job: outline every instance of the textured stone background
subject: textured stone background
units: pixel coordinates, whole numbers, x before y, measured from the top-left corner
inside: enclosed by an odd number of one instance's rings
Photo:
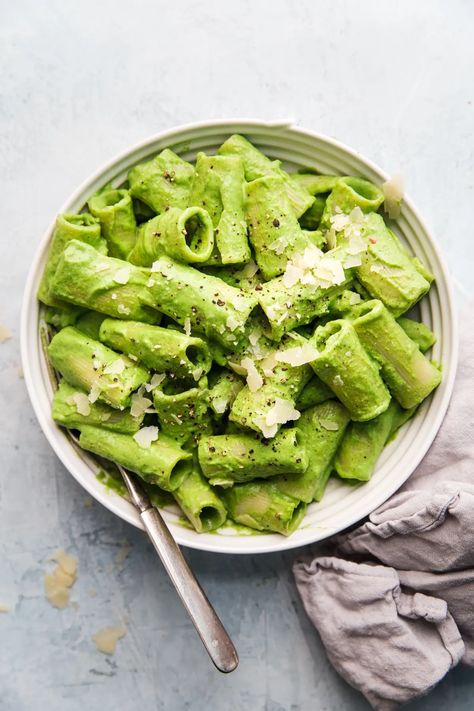
[[[471,289],[474,243],[472,238],[474,93],[473,86],[473,3],[469,0],[384,1],[258,0],[123,1],[7,0],[0,3],[0,130],[1,234],[0,321],[11,328],[14,338],[1,346],[0,441],[0,602],[11,606],[11,613],[0,616],[0,711],[148,710],[307,711],[367,709],[367,703],[335,675],[299,603],[289,571],[293,554],[233,558],[190,551],[189,559],[237,643],[241,660],[239,670],[226,678],[213,670],[146,539],[100,506],[85,507],[86,495],[59,463],[38,428],[19,374],[18,324],[23,282],[41,234],[65,198],[97,166],[129,145],[164,128],[199,119],[247,116],[268,119],[293,118],[298,124],[332,135],[363,152],[390,172],[402,170],[410,194],[438,237],[453,273],[467,289]],[[72,593],[79,609],[53,610],[43,598],[42,581],[51,553],[61,546],[79,559],[79,577]],[[408,707],[413,710],[473,708],[474,672],[459,667],[427,698]],[[96,651],[89,636],[99,628],[126,619],[129,631],[110,660]],[[116,562],[125,541],[132,547],[123,565]]]

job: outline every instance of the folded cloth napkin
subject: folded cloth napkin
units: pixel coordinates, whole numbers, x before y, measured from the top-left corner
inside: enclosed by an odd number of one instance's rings
[[[474,666],[474,419],[471,414],[474,385],[474,328],[471,305],[462,321],[465,327],[456,382],[448,412],[435,441],[424,459],[400,491],[370,515],[369,520],[350,533],[337,536],[332,542],[331,555],[301,558],[294,563],[295,580],[306,611],[319,632],[333,666],[350,684],[361,691],[375,709],[386,711],[426,693],[459,661]]]

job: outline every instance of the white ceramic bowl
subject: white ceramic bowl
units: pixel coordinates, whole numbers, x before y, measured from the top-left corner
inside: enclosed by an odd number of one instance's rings
[[[369,483],[352,488],[332,479],[322,502],[309,506],[307,514],[299,529],[288,538],[276,534],[246,535],[227,529],[220,533],[198,534],[180,524],[177,510],[164,511],[164,515],[178,543],[194,548],[217,552],[250,554],[288,549],[321,540],[353,524],[370,513],[398,489],[412,473],[432,442],[444,417],[452,391],[457,361],[457,336],[456,317],[447,271],[437,245],[409,199],[405,198],[401,216],[393,228],[406,244],[435,273],[436,282],[420,305],[422,319],[438,336],[432,357],[443,363],[443,381],[432,397],[424,403],[418,415],[403,427],[398,436],[385,450]],[[286,124],[243,120],[230,120],[199,123],[176,128],[159,134],[128,150],[97,171],[70,197],[59,212],[75,212],[81,209],[88,197],[107,182],[122,183],[130,167],[149,158],[168,146],[190,161],[199,150],[213,152],[231,133],[243,133],[268,156],[281,159],[287,168],[312,167],[323,173],[356,174],[380,184],[388,178],[380,169],[356,152],[330,138]],[[51,417],[50,408],[52,393],[38,335],[38,305],[36,293],[45,262],[48,245],[53,228],[53,222],[41,241],[29,274],[24,295],[21,330],[23,368],[28,391],[39,422],[49,442],[64,465],[89,493],[117,515],[138,527],[142,524],[133,506],[97,481],[93,463],[87,455],[79,454]]]

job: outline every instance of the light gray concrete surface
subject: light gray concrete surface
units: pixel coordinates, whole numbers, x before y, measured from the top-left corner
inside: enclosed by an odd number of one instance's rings
[[[69,193],[97,166],[134,142],[160,130],[198,119],[247,116],[268,119],[292,118],[300,125],[332,135],[363,152],[390,172],[402,171],[410,194],[436,234],[456,278],[471,290],[474,244],[472,233],[474,119],[473,48],[474,6],[470,0],[385,1],[247,0],[134,1],[6,0],[0,4],[0,130],[1,234],[0,321],[11,328],[14,337],[1,346],[0,437],[0,602],[12,608],[0,617],[0,711],[158,710],[277,711],[364,710],[368,705],[334,673],[301,607],[289,572],[294,553],[244,558],[189,552],[188,558],[238,645],[241,663],[237,672],[225,678],[213,670],[146,538],[97,504],[86,507],[86,496],[56,458],[39,429],[19,373],[19,312],[24,279],[41,234]],[[45,602],[41,586],[52,553],[60,546],[79,559],[79,575],[72,596],[79,606],[59,613]],[[428,697],[410,706],[412,710],[473,708],[474,672],[459,667]],[[97,653],[89,636],[100,628],[126,620],[128,633],[111,659]],[[132,547],[122,566],[115,558],[125,540]]]

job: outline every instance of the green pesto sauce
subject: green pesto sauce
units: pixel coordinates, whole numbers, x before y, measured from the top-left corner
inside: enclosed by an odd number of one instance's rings
[[[232,529],[236,534],[244,536],[257,536],[270,535],[273,533],[269,531],[260,531],[235,522],[228,518],[219,528],[205,532],[214,535],[224,535],[221,531]],[[180,526],[189,530],[196,531],[190,523],[185,517],[179,516],[175,523]]]
[[[124,482],[111,472],[108,472],[101,468],[96,475],[97,480],[104,485],[107,490],[112,491],[117,494],[123,498],[128,498],[128,493]]]

